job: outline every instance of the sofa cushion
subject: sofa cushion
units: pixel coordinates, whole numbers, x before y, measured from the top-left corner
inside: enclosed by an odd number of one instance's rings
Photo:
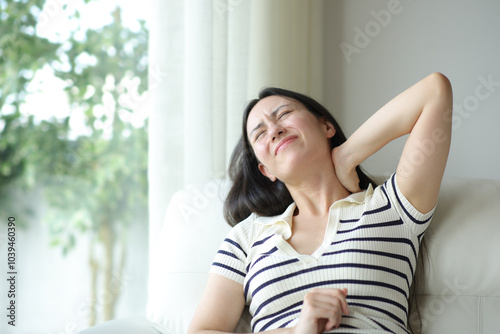
[[[419,294],[421,317],[425,333],[496,333],[500,327],[500,263],[498,256],[500,252],[500,180],[453,178],[445,178],[441,188],[438,205],[432,222],[425,236],[428,252],[424,268],[424,285]]]

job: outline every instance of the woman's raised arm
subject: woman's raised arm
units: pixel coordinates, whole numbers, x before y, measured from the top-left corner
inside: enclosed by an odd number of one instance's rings
[[[391,141],[403,135],[410,134],[403,150],[397,169],[397,184],[403,194],[418,211],[425,213],[430,211],[436,204],[448,156],[451,140],[452,98],[452,89],[449,81],[442,73],[432,73],[391,100],[374,114],[343,144],[332,151],[332,156],[338,177],[345,187],[352,192],[359,191],[358,181],[354,168],[371,155]]]

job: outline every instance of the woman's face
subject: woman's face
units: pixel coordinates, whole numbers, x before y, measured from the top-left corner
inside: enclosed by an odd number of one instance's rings
[[[262,173],[274,182],[277,178],[283,181],[301,170],[299,168],[307,168],[308,164],[316,164],[318,158],[325,159],[330,159],[330,150],[328,138],[335,136],[335,129],[331,123],[323,119],[318,118],[304,107],[300,102],[279,96],[269,96],[259,101],[252,109],[249,114],[246,127],[248,139],[259,162],[259,168]]]

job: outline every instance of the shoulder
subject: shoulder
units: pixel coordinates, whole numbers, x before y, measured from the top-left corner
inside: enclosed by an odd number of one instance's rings
[[[427,212],[422,212],[415,208],[409,200],[404,196],[397,183],[397,175],[395,172],[382,184],[375,189],[373,197],[380,201],[386,201],[398,214],[403,221],[409,223],[420,225],[427,225],[430,221],[435,210],[435,207]]]
[[[247,247],[251,247],[254,243],[258,241],[263,237],[265,237],[271,234],[278,234],[283,235],[286,239],[290,237],[291,233],[291,220],[295,207],[295,203],[291,203],[288,207],[282,214],[274,216],[260,216],[254,213],[241,222],[234,226],[228,235],[228,237]]]
[[[246,249],[251,242],[255,233],[255,220],[258,219],[258,215],[252,214],[231,228],[224,241],[226,242],[231,241],[238,243],[241,247]]]
[[[252,213],[245,219],[233,227],[228,234],[225,241],[231,240],[236,242],[244,248],[250,248],[253,243],[265,229],[265,225],[261,223],[273,217],[262,217],[254,213]]]

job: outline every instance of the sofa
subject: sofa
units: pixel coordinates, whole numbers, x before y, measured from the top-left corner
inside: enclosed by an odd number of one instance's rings
[[[500,179],[494,180],[444,177],[438,204],[433,220],[425,236],[428,256],[424,260],[424,284],[418,291],[418,295],[422,333],[435,334],[469,334],[500,333]],[[185,334],[204,287],[214,255],[231,227],[223,220],[222,203],[229,186],[226,180],[215,180],[202,184],[192,185],[176,193],[168,204],[161,232],[156,238],[150,261],[151,265],[148,286],[147,320],[142,320],[157,333]],[[249,332],[250,317],[245,311],[237,328],[238,332]]]

